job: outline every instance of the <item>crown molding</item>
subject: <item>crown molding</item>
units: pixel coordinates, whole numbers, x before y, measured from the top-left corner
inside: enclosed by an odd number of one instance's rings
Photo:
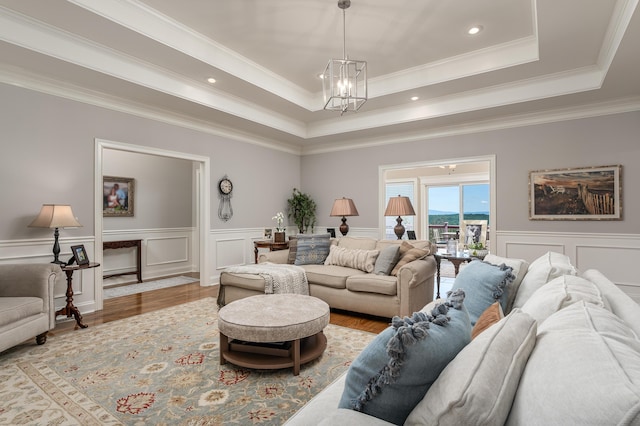
[[[559,122],[583,119],[609,115],[640,111],[640,97],[631,97],[604,102],[587,104],[573,107],[551,109],[540,112],[505,116],[493,119],[473,121],[458,125],[442,127],[395,135],[391,137],[371,138],[363,138],[346,142],[339,142],[315,146],[303,147],[301,155],[308,155],[328,153],[402,143],[407,143],[484,132],[531,126]]]
[[[226,138],[296,155],[301,155],[300,147],[275,140],[264,138],[235,129],[209,123],[143,104],[133,102],[98,92],[48,79],[41,76],[35,76],[20,70],[16,70],[0,67],[0,83],[6,84],[74,101],[160,122],[206,133],[212,135]]]

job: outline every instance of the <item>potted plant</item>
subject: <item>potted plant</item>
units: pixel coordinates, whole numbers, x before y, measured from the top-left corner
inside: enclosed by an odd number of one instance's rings
[[[277,242],[281,243],[285,242],[285,230],[283,226],[284,220],[284,216],[283,212],[278,212],[272,219],[276,221],[276,231],[274,234],[274,242]]]
[[[477,257],[481,259],[482,259],[488,254],[488,250],[486,250],[484,246],[481,242],[476,242],[478,243],[471,243],[467,246],[469,247],[471,256]]]
[[[301,192],[297,189],[293,187],[293,193],[291,198],[287,200],[288,204],[288,216],[296,225],[298,227],[299,233],[305,233],[309,228],[312,233],[316,222],[316,203],[309,195]]]

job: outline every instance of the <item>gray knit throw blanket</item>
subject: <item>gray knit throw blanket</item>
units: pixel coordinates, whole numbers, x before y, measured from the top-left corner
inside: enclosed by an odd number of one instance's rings
[[[277,294],[292,293],[296,294],[309,295],[308,283],[305,270],[299,266],[287,264],[278,264],[266,262],[264,263],[229,267],[224,270],[229,273],[252,274],[256,274],[261,276],[265,281],[265,294]]]

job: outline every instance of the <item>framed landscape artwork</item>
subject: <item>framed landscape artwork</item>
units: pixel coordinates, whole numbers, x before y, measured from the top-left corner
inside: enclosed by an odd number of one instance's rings
[[[473,243],[481,243],[483,247],[486,247],[486,237],[488,222],[487,220],[464,220],[460,228],[459,234],[460,242],[467,246],[471,245]]]
[[[121,177],[103,176],[103,217],[110,217],[134,216],[134,179]]]
[[[530,171],[529,180],[530,193],[529,197],[530,211],[530,219],[535,220],[620,220],[622,207],[621,192],[621,165],[553,170]]]

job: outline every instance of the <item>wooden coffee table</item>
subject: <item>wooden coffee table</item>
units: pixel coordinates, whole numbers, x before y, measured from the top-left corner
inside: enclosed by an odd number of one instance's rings
[[[257,369],[278,369],[292,367],[294,375],[299,375],[300,365],[319,357],[325,350],[327,342],[322,330],[329,324],[329,306],[323,301],[314,297],[294,294],[272,294],[253,296],[234,301],[220,309],[218,317],[218,325],[220,333],[220,364],[229,362],[239,366]]]

